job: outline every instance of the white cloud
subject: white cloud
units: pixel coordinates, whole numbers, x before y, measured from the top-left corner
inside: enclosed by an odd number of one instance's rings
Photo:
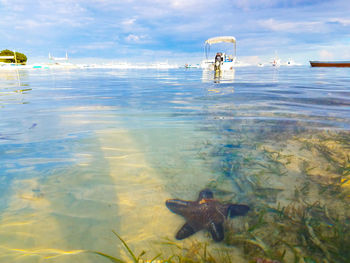
[[[135,18],[129,18],[124,20],[120,23],[125,26],[129,26],[134,25],[134,24],[136,20]]]
[[[136,35],[132,34],[130,34],[126,37],[126,41],[131,42],[138,42],[140,39],[140,37]]]
[[[262,27],[273,31],[292,32],[319,32],[325,29],[324,27],[324,23],[322,22],[314,21],[316,22],[289,22],[279,21],[272,18],[265,20],[261,20],[258,22]]]
[[[261,62],[262,62],[262,59],[258,56],[243,56],[238,59],[243,63],[252,65],[256,65]]]
[[[320,59],[325,60],[329,60],[334,58],[334,57],[333,53],[323,49],[324,50],[321,50],[319,51]]]
[[[47,22],[43,24],[35,20],[29,19],[25,20],[22,20],[21,23],[16,23],[15,28],[16,29],[23,29],[30,30],[39,27],[45,26],[49,26],[52,24]]]
[[[267,8],[293,8],[299,6],[313,6],[318,5],[328,1],[324,0],[314,0],[310,1],[302,0],[235,0],[237,1],[232,1],[235,6],[242,9],[246,11],[254,9]]]
[[[177,9],[178,10],[192,12],[192,11],[196,11],[203,8],[204,7],[214,4],[215,2],[218,4],[223,1],[211,1],[211,3],[203,3],[203,1],[201,0],[167,0],[169,1],[164,1],[165,5],[173,9]]]
[[[132,43],[140,43],[145,41],[149,38],[148,37],[147,35],[143,35],[129,34],[125,39],[127,42]]]
[[[244,10],[248,10],[255,7],[264,6],[271,6],[275,4],[277,2],[274,0],[238,0],[233,3],[239,8],[240,8]]]
[[[328,22],[337,23],[338,23],[344,26],[349,26],[350,24],[350,19],[334,18],[330,19],[329,18]]]
[[[42,11],[47,11],[49,15],[50,14],[54,16],[60,15],[70,17],[77,15],[83,14],[87,12],[87,8],[83,7],[83,1],[80,5],[79,1],[56,0],[52,1],[42,0],[38,0],[38,4],[37,8],[41,10]]]
[[[14,0],[10,1],[6,0],[2,0],[3,7],[0,10],[1,20],[16,27],[16,29],[25,29],[27,28],[31,29],[35,28],[38,29],[50,26],[54,27],[58,25],[65,25],[77,27],[90,23],[94,19],[89,16],[87,9],[77,2],[76,1],[58,0],[51,1],[41,0],[28,1],[22,0]]]
[[[93,56],[93,49],[98,56],[120,56],[122,48],[130,48],[127,53],[134,52],[139,55],[141,45],[136,44],[148,44],[143,46],[151,51],[170,50],[176,53],[183,51],[190,52],[203,52],[203,40],[216,35],[234,35],[238,38],[237,55],[248,56],[271,54],[276,50],[287,53],[303,52],[308,49],[318,56],[318,51],[324,49],[334,53],[334,49],[328,49],[330,40],[329,33],[337,43],[347,41],[346,30],[345,26],[350,26],[350,21],[347,11],[349,6],[348,1],[339,0],[329,3],[325,0],[213,0],[209,1],[197,0],[127,0],[121,1],[109,0],[0,0],[0,31],[8,33],[3,38],[0,44],[5,47],[14,43],[18,43],[18,48],[29,48],[40,55],[45,50],[53,50],[62,47],[71,49],[79,47],[78,56]],[[321,47],[316,48],[314,43],[310,44],[310,36],[311,32],[313,36],[312,42],[318,40]],[[287,33],[307,33],[297,35]]]
[[[115,43],[111,41],[107,41],[105,42],[94,42],[87,44],[75,47],[77,48],[75,49],[85,49],[90,50],[105,49],[110,48],[115,45]]]

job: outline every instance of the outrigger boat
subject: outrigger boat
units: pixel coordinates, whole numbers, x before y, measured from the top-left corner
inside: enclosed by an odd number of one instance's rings
[[[201,66],[204,69],[209,70],[222,71],[229,70],[233,70],[236,63],[236,41],[235,37],[231,36],[220,36],[218,37],[214,37],[209,39],[205,41],[205,49],[206,59],[202,61]],[[216,55],[214,59],[208,59],[208,54],[210,51],[210,46],[218,43],[232,43],[234,47],[234,54],[227,54],[223,52],[220,52],[216,53]]]
[[[350,67],[350,61],[310,61],[311,67]]]

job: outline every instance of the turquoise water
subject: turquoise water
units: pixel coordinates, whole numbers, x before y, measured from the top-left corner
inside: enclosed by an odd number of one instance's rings
[[[253,68],[246,67],[221,76],[195,69],[144,70],[84,69],[19,71],[19,79],[14,71],[0,72],[0,196],[0,240],[0,262],[109,262],[106,258],[83,251],[90,250],[98,251],[128,260],[129,255],[111,230],[116,231],[138,255],[142,250],[148,251],[142,259],[149,260],[161,252],[159,259],[167,260],[173,254],[185,256],[195,261],[204,261],[201,245],[207,243],[218,263],[228,261],[227,255],[235,262],[255,262],[260,258],[290,262],[317,262],[325,257],[328,262],[345,262],[350,256],[345,248],[349,243],[348,235],[340,236],[349,229],[349,191],[350,71],[346,69],[320,69],[307,67]],[[204,230],[184,241],[176,241],[174,236],[183,222],[182,218],[170,212],[164,205],[166,199],[173,198],[195,200],[200,190],[209,187],[214,191],[215,197],[223,201],[249,205],[251,209],[247,216],[230,219],[225,226],[225,240],[217,245]],[[180,250],[176,244],[185,246]]]

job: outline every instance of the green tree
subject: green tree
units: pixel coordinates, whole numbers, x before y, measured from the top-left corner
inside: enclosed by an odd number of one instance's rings
[[[27,60],[27,59],[26,55],[22,54],[23,53],[16,52],[16,57],[17,63],[20,63],[25,64]],[[0,52],[0,56],[14,56],[14,52],[10,50],[6,49]],[[13,63],[15,63],[15,59],[14,58],[12,59],[0,59],[0,62]]]

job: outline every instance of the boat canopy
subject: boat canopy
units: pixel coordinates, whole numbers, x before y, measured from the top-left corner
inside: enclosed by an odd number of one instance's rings
[[[235,45],[236,41],[235,37],[231,36],[221,36],[219,37],[214,37],[209,39],[205,41],[205,45],[206,44],[210,45],[223,42],[230,43],[234,43]]]
[[[209,38],[209,39],[205,41],[205,52],[207,60],[208,58],[208,54],[210,50],[210,46],[213,44],[225,42],[226,43],[232,43],[234,46],[234,55],[236,58],[236,41],[235,37],[231,36],[221,36],[217,37]]]

